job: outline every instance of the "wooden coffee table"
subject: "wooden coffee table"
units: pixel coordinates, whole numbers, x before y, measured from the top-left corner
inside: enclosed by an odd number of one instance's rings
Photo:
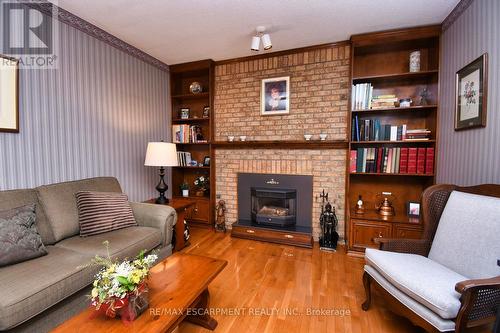
[[[90,319],[91,314],[96,310],[91,308],[87,309],[55,328],[52,332],[140,332],[149,333],[170,332],[176,328],[184,319],[211,330],[216,329],[217,321],[208,314],[209,297],[208,284],[227,266],[227,261],[195,255],[176,253],[154,266],[151,270],[148,284],[149,288],[149,308],[129,325],[124,325],[120,319],[100,316]]]

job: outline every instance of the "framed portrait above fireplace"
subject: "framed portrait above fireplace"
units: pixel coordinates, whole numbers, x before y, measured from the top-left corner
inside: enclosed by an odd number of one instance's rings
[[[0,55],[0,132],[8,132],[19,133],[19,118],[18,99],[19,71],[18,69],[19,61],[13,58]]]
[[[287,114],[289,113],[290,81],[290,77],[281,77],[275,78],[263,79],[261,85],[261,115],[267,116],[268,115],[274,115]]]

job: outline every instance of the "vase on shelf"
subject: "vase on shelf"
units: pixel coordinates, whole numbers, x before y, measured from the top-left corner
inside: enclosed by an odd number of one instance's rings
[[[189,190],[182,190],[182,196],[185,197],[189,197]]]
[[[205,190],[197,190],[195,194],[197,195],[195,196],[201,197],[205,196]]]

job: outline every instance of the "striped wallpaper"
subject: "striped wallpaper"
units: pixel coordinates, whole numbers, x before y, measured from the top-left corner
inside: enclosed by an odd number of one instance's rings
[[[144,62],[63,23],[59,23],[60,44],[58,57],[61,64],[57,70],[20,70],[20,134],[0,133],[0,190],[34,187],[38,185],[97,176],[116,176],[131,200],[143,200],[156,195],[155,185],[158,181],[157,169],[143,166],[147,142],[170,138],[169,132],[168,73]]]
[[[442,34],[442,60],[440,78],[440,99],[441,103],[440,114],[437,178],[438,183],[452,183],[462,185],[471,185],[483,183],[500,183],[500,51],[500,0],[475,0],[461,16]],[[489,57],[487,119],[487,127],[456,132],[454,130],[455,73],[460,69],[481,55],[487,51]]]

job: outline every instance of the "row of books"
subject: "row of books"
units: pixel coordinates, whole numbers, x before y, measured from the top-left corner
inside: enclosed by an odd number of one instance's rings
[[[423,174],[432,175],[434,172],[434,148],[430,147],[389,148],[385,147],[377,148],[359,148],[350,152],[350,173],[382,173],[405,174]]]
[[[200,133],[201,133],[201,127],[197,125],[179,124],[175,125],[172,125],[172,143],[198,143],[207,142]]]
[[[401,125],[381,124],[380,119],[368,119],[360,120],[356,115],[352,120],[352,141],[428,141],[431,131],[427,129],[408,129],[406,124]]]
[[[191,166],[192,159],[191,154],[190,152],[178,151],[177,150],[178,166]]]
[[[352,85],[352,90],[351,97],[352,99],[351,104],[353,110],[357,110],[370,109],[371,105],[373,90],[373,86],[369,83],[364,83],[360,84]]]
[[[373,109],[380,109],[391,108],[395,107],[396,103],[398,103],[398,99],[395,95],[391,94],[389,95],[381,95],[373,98],[371,102],[370,108]]]

